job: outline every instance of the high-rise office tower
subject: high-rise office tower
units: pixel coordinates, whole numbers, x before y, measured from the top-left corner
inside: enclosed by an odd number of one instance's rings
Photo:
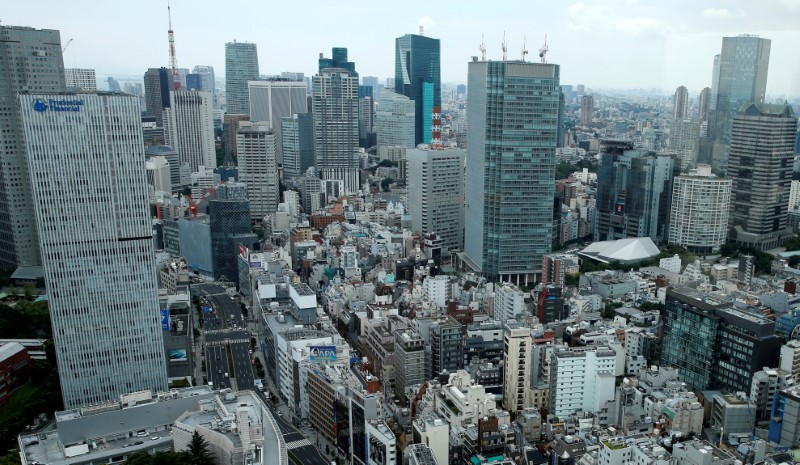
[[[529,392],[531,385],[531,372],[533,341],[530,334],[530,328],[521,323],[513,321],[504,324],[504,350],[503,354],[504,372],[503,397],[503,407],[510,412],[516,412],[528,407],[530,396]]]
[[[580,121],[582,126],[587,126],[591,125],[593,116],[594,101],[593,96],[589,95],[585,95],[581,97]]]
[[[283,172],[285,180],[301,176],[305,173],[308,168],[314,166],[313,116],[309,113],[302,113],[287,117],[282,118],[281,124],[283,157]]]
[[[378,99],[376,113],[377,147],[401,146],[409,148],[415,147],[415,103],[406,96],[389,91],[383,91]]]
[[[365,76],[361,78],[361,86],[367,87],[371,87],[371,96],[376,100],[378,99],[381,92],[382,87],[383,87],[380,83],[380,78],[373,76]]]
[[[226,113],[223,118],[223,138],[225,145],[226,153],[235,158],[237,154],[236,139],[236,134],[242,121],[250,121],[249,114],[234,114]]]
[[[649,237],[656,243],[661,243],[667,240],[668,233],[669,211],[674,176],[681,174],[679,168],[672,157],[641,150],[634,150],[632,141],[607,139],[601,142],[596,206],[597,216],[595,240],[613,240],[626,238]]]
[[[359,86],[358,95],[359,123],[359,146],[363,148],[369,148],[375,145],[375,101],[372,95],[372,87],[366,86]]]
[[[731,134],[733,118],[743,104],[763,102],[766,90],[771,40],[749,35],[741,35],[734,37],[724,37],[718,63],[718,75],[711,88],[716,91],[716,100],[709,121],[708,137],[712,139],[710,145],[712,166],[721,171],[727,169],[731,139]]]
[[[211,251],[213,267],[213,274],[215,281],[224,279],[234,283],[238,282],[239,276],[237,265],[240,244],[251,249],[258,240],[257,236],[252,233],[250,206],[247,197],[247,187],[244,183],[228,182],[218,186],[216,191],[217,197],[208,202],[208,208],[210,220]]]
[[[173,80],[171,73],[167,68],[152,68],[148,69],[144,76],[145,100],[146,111],[148,115],[154,116],[158,127],[163,127],[163,109],[170,106],[170,97],[169,93],[172,88]]]
[[[698,116],[701,121],[707,121],[711,96],[711,89],[708,87],[704,87],[700,93],[698,101]]]
[[[681,119],[685,119],[688,115],[688,89],[684,86],[679,86],[676,90],[673,99],[673,120]]]
[[[251,219],[260,222],[265,216],[275,212],[279,201],[279,179],[277,167],[277,148],[278,144],[276,131],[272,130],[267,122],[246,122],[241,124],[237,133],[237,144],[239,180],[247,185],[247,197],[250,203]]]
[[[394,86],[395,92],[406,96],[413,100],[415,105],[415,144],[436,144],[441,142],[439,133],[434,134],[434,126],[440,125],[439,118],[441,111],[440,40],[420,35],[407,34],[396,39],[395,72]]]
[[[79,89],[86,91],[96,91],[97,87],[96,78],[94,69],[76,68],[66,68],[65,71],[66,88]]]
[[[65,90],[65,79],[59,30],[39,30],[26,27],[0,26],[0,128],[0,217],[0,268],[11,271],[16,267],[40,266],[41,262],[28,165],[20,128],[20,115],[16,96],[18,91],[59,92]]]
[[[186,82],[186,86],[181,88],[187,90],[209,90],[202,88],[202,77],[198,74],[192,73],[188,73],[185,77]]]
[[[315,165],[324,180],[340,180],[344,181],[346,191],[350,193],[357,192],[360,186],[359,177],[358,115],[358,77],[341,68],[326,68],[313,78],[312,105],[313,120]]]
[[[170,92],[170,108],[164,109],[165,136],[166,144],[175,148],[179,155],[181,163],[187,163],[193,172],[198,170],[200,165],[210,169],[216,168],[216,156],[212,108],[212,97],[210,92],[202,91],[181,90]]]
[[[790,106],[783,104],[769,104],[753,103],[742,107],[733,120],[728,173],[733,181],[731,202],[730,225],[734,230],[732,239],[739,243],[762,250],[769,250],[780,246],[793,235],[788,219],[788,201],[792,172],[795,137],[798,119]]]
[[[201,83],[199,90],[210,91],[214,95],[216,95],[216,88],[214,70],[213,66],[203,65],[198,65],[193,68],[193,74],[199,74]]]
[[[519,284],[528,283],[540,273],[542,256],[551,251],[553,198],[555,181],[555,151],[557,142],[560,96],[559,65],[511,61],[474,61],[469,64],[467,119],[466,205],[465,218],[465,263],[471,268],[494,280],[515,281]],[[530,137],[533,126],[536,136]]]
[[[692,170],[687,174],[675,177],[670,214],[669,231],[669,243],[682,246],[694,252],[710,254],[717,253],[726,240],[729,214],[732,182],[730,179],[718,178],[711,173],[711,167],[707,165],[699,165],[696,170]]]
[[[138,98],[129,95],[60,93],[54,94],[18,95],[32,184],[53,333],[64,405],[68,409],[117,400],[121,394],[142,390],[161,391],[167,389],[167,370],[162,334],[152,230],[148,208],[148,191]]]
[[[442,241],[442,246],[449,251],[463,250],[464,226],[464,165],[466,150],[454,148],[437,150],[424,149],[409,149],[406,153],[408,176],[408,200],[412,229],[423,234],[435,233]]]
[[[281,120],[285,117],[291,117],[295,114],[308,113],[308,101],[305,81],[269,80],[249,81],[248,86],[250,105],[250,121],[267,121],[278,137],[278,161],[283,160]]]
[[[320,53],[318,63],[320,74],[324,69],[331,68],[337,68],[346,70],[351,77],[358,77],[358,74],[355,69],[355,63],[348,60],[348,52],[347,48],[339,47],[334,47],[332,50],[332,58],[325,58],[322,53]]]
[[[249,104],[248,81],[259,79],[259,68],[256,44],[233,41],[225,44],[226,67],[225,71],[226,93],[226,113],[233,114],[249,114]]]
[[[680,162],[680,169],[684,171],[696,165],[698,153],[699,141],[700,127],[696,120],[690,119],[675,119],[670,123],[669,148],[670,152],[676,156]]]

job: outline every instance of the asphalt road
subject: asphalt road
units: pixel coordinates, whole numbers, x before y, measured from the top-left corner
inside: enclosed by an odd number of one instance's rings
[[[315,446],[282,416],[278,414],[278,410],[266,398],[265,394],[259,391],[255,391],[269,409],[277,423],[289,451],[294,455],[305,465],[329,465],[330,462],[326,459]],[[299,445],[303,440],[307,444]]]

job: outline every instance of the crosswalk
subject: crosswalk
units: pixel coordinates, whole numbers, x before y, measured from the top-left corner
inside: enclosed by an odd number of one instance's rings
[[[224,339],[226,340],[216,341],[206,341],[206,345],[209,346],[221,345],[232,344],[250,343],[251,342],[247,339]]]
[[[289,450],[308,446],[312,446],[312,443],[307,439],[301,439],[303,440],[299,440],[287,443],[286,445]]]

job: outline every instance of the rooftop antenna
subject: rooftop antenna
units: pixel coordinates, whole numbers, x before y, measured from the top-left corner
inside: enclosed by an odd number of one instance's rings
[[[503,57],[503,61],[506,61],[507,59],[507,49],[506,34],[504,30],[504,32],[502,46]]]
[[[526,48],[526,37],[524,36],[523,40],[523,44],[521,54],[521,59],[524,63],[526,55],[528,54],[528,50]]]
[[[419,34],[420,36],[424,36],[424,27],[423,25],[419,25]]]
[[[544,44],[539,50],[539,55],[541,62],[542,63],[546,63],[546,55],[549,50],[547,43],[547,35],[545,35],[545,39]]]
[[[486,61],[486,48],[484,40],[484,36],[482,33],[482,40],[480,45],[481,57],[481,61]]]
[[[181,89],[180,77],[179,77],[176,53],[175,47],[174,34],[171,22],[171,9],[168,1],[168,13],[169,25],[168,34],[169,46],[170,64],[173,81],[173,89],[177,91]]]

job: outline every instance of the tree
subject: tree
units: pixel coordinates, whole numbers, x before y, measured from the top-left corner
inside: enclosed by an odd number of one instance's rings
[[[390,192],[390,185],[396,181],[393,178],[389,177],[382,179],[381,183],[381,187],[384,192]]]
[[[192,436],[190,443],[187,448],[190,459],[189,463],[192,465],[212,465],[215,463],[213,455],[208,449],[208,445],[205,439],[195,430]]]

